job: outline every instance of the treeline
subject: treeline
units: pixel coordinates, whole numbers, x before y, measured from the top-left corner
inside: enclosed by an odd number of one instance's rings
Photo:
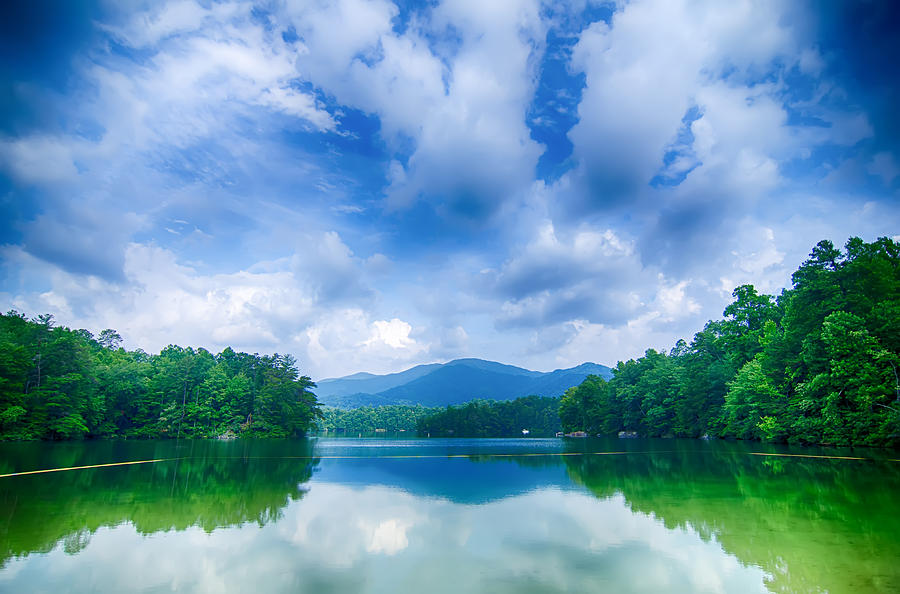
[[[757,293],[751,284],[737,287],[721,321],[710,321],[689,343],[681,339],[668,354],[648,350],[642,358],[618,363],[609,382],[594,376],[566,392],[561,401],[560,416],[566,430],[585,430],[592,434],[633,431],[643,436],[717,437],[815,444],[896,446],[900,440],[900,244],[886,237],[869,244],[852,237],[841,252],[829,241],[820,241],[792,277],[792,286],[777,297]]]
[[[372,433],[379,429],[389,433],[406,432],[415,433],[419,420],[443,409],[418,405],[384,405],[375,407],[367,406],[351,409],[341,409],[329,407],[322,407],[322,416],[317,423],[318,430],[327,432],[351,435],[357,435],[361,433]]]
[[[560,398],[528,396],[509,401],[474,400],[464,404],[450,406],[435,414],[422,418],[418,423],[418,432],[420,436],[443,437],[521,437],[525,429],[531,437],[542,437],[553,436],[562,429],[558,412],[560,404]]]
[[[226,435],[284,437],[306,434],[320,413],[310,378],[299,373],[295,359],[289,355],[252,355],[227,348],[216,356],[205,350],[170,345],[154,356],[140,350],[128,351],[120,347],[121,338],[114,330],[105,330],[96,338],[88,331],[55,326],[50,314],[29,320],[22,314],[12,311],[0,317],[0,440],[73,439],[91,437],[157,438],[162,437],[216,437]]]

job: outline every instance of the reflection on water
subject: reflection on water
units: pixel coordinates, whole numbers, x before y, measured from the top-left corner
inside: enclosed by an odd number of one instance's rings
[[[715,537],[728,553],[736,555],[742,562],[763,568],[772,577],[768,588],[777,592],[900,592],[900,518],[896,500],[900,489],[900,464],[894,461],[748,456],[748,445],[673,441],[669,453],[656,455],[566,457],[565,462],[573,479],[601,498],[621,494],[632,511],[653,515],[670,528],[691,526],[705,538]],[[792,449],[794,454],[886,457],[890,451],[835,451],[807,449]]]
[[[314,441],[200,442],[110,442],[71,444],[17,444],[0,446],[0,473],[141,459],[179,458],[154,464],[102,468],[0,479],[1,591],[242,591],[389,592],[423,591],[524,592],[573,591],[661,592],[890,592],[900,590],[900,525],[894,499],[900,485],[900,463],[751,456],[742,445],[670,440],[321,440]],[[599,451],[628,453],[607,455],[579,454]]]
[[[76,553],[84,549],[97,529],[129,523],[137,533],[144,535],[196,527],[208,532],[221,527],[253,522],[261,526],[278,518],[289,501],[299,499],[304,495],[303,485],[311,477],[315,462],[309,442],[256,441],[230,442],[199,441],[185,442],[162,441],[158,442],[91,442],[56,444],[4,444],[3,449],[3,472],[90,465],[120,461],[175,458],[179,459],[151,464],[89,469],[0,479],[0,507],[6,516],[0,524],[0,562],[34,552],[47,552],[61,544],[66,553]],[[302,460],[275,458],[287,455],[308,457]]]

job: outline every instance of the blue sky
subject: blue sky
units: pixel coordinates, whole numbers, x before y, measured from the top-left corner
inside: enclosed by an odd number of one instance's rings
[[[894,2],[824,2],[647,0],[631,2],[450,1],[218,2],[182,0],[166,2],[29,2],[4,5],[0,52],[0,309],[51,314],[68,326],[119,330],[128,347],[156,351],[170,343],[261,352],[292,352],[315,379],[360,371],[383,372],[471,355],[547,371],[588,361],[610,364],[691,335],[709,319],[719,318],[734,286],[745,282],[777,294],[817,241],[900,235],[900,118],[896,63],[900,14]]]

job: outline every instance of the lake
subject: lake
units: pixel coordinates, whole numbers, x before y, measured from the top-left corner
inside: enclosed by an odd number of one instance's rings
[[[317,439],[288,441],[114,441],[0,444],[0,474],[129,462],[139,463],[0,477],[0,591],[5,592],[492,592],[900,592],[900,454],[891,451],[805,448],[695,440],[591,439]]]

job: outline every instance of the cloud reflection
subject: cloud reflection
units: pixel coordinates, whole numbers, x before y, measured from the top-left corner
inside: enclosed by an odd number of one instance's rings
[[[713,538],[704,540],[692,527],[669,529],[653,515],[632,512],[621,495],[601,500],[580,492],[546,488],[479,505],[459,504],[442,498],[420,497],[401,490],[379,486],[356,487],[313,481],[305,498],[291,503],[279,521],[263,526],[252,524],[206,532],[196,527],[141,536],[130,523],[98,530],[84,549],[72,556],[58,546],[49,552],[11,560],[0,576],[0,591],[159,591],[234,592],[257,591],[453,592],[590,591],[643,592],[766,592],[764,571],[744,565]]]

